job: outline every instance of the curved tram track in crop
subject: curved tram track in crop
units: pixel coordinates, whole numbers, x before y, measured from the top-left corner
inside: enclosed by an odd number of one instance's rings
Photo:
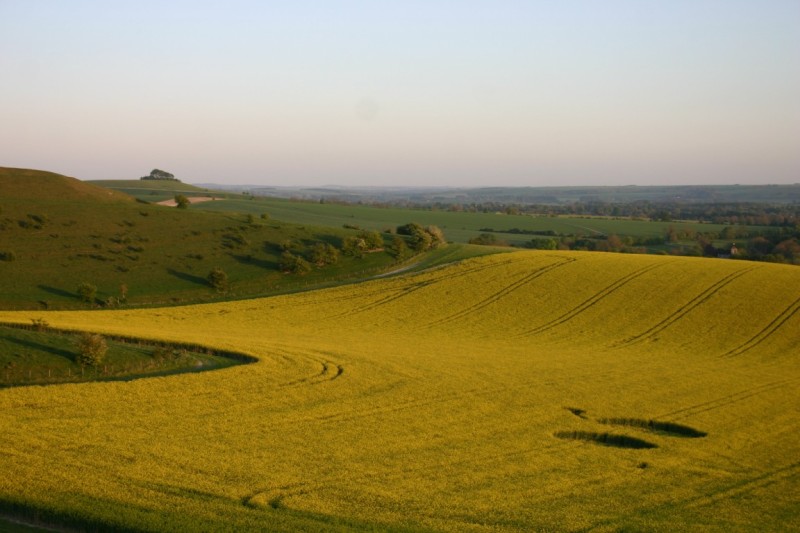
[[[646,340],[652,338],[672,325],[677,322],[692,311],[705,303],[723,288],[729,285],[739,278],[759,268],[759,265],[747,268],[742,268],[720,279],[691,299],[683,306],[643,332],[627,339],[616,345],[618,347],[626,347]]]

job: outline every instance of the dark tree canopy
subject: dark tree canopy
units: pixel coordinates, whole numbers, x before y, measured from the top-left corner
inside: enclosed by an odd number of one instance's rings
[[[87,282],[83,282],[79,284],[76,292],[81,300],[88,303],[94,304],[97,291],[97,287]]]
[[[159,169],[153,169],[148,176],[141,177],[141,180],[169,180],[178,181],[173,174]]]
[[[413,250],[419,252],[438,247],[446,243],[442,230],[436,226],[432,226],[424,227],[417,223],[412,222],[398,227],[395,232],[400,235],[406,235],[410,237],[410,243]]]
[[[319,266],[337,263],[339,259],[339,250],[335,247],[328,243],[318,242],[312,247],[310,255],[311,262]]]
[[[302,275],[312,270],[310,263],[301,257],[294,254],[286,249],[281,255],[279,266],[280,270],[283,272]]]
[[[207,277],[208,283],[215,289],[219,292],[223,292],[227,291],[228,287],[228,277],[226,273],[219,267],[212,269]]]
[[[77,343],[78,351],[76,361],[82,366],[98,366],[104,359],[108,348],[105,340],[100,334],[84,333],[78,339]]]

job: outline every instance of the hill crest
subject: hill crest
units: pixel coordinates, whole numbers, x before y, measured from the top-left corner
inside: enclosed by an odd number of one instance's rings
[[[41,170],[0,167],[0,197],[2,201],[15,200],[44,200],[106,202],[134,202],[133,198],[126,194],[90,184],[75,178],[51,172]]]

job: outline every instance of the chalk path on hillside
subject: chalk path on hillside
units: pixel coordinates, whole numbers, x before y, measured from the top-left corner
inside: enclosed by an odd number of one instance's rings
[[[217,200],[213,197],[187,197],[188,201],[193,204],[198,203]],[[174,199],[169,200],[165,200],[157,203],[157,205],[162,205],[172,207],[178,206]]]

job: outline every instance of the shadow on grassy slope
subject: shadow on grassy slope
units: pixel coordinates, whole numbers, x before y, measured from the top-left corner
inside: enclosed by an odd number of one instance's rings
[[[167,269],[168,274],[184,281],[186,281],[200,285],[210,287],[209,282],[204,278],[184,272],[181,272],[171,268]]]
[[[24,347],[43,352],[50,353],[50,354],[63,357],[71,361],[75,361],[75,354],[67,350],[58,348],[26,339],[21,339],[8,336],[3,336],[4,340]]]
[[[42,290],[53,295],[65,298],[74,299],[79,299],[79,297],[74,293],[58,288],[40,284],[36,286]]]

